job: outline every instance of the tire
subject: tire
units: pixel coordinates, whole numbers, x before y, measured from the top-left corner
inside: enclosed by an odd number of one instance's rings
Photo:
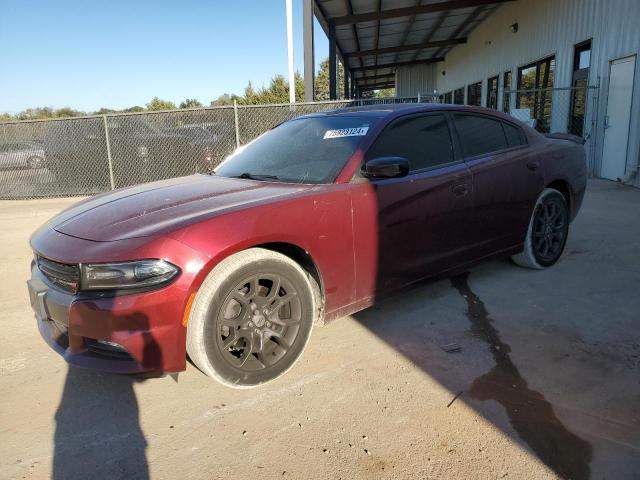
[[[318,284],[302,267],[284,254],[260,248],[253,248],[231,255],[216,266],[205,279],[195,298],[188,322],[187,333],[187,351],[194,364],[203,372],[226,386],[237,388],[248,388],[255,387],[278,378],[291,368],[304,351],[309,339],[313,324],[319,317],[321,305]]]
[[[538,198],[533,211],[524,244],[523,252],[512,257],[513,262],[521,266],[534,269],[542,269],[552,266],[557,262],[565,248],[569,229],[569,210],[565,197],[558,191],[551,188],[545,188]]]
[[[43,162],[42,158],[38,156],[32,156],[34,157],[30,157],[27,161],[27,167],[30,169],[37,169],[41,167]]]

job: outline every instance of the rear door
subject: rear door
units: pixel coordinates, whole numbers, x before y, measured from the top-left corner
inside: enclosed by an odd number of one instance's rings
[[[523,131],[516,124],[488,115],[455,111],[452,115],[463,156],[473,176],[473,226],[469,239],[475,258],[480,258],[516,246],[524,240],[533,206],[544,185],[543,172],[530,149]]]
[[[455,151],[449,121],[445,113],[430,113],[400,117],[386,127],[366,153],[365,160],[388,156],[399,156],[407,158],[410,164],[410,171],[407,177],[371,180],[377,205],[377,235],[378,253],[376,291],[381,292],[442,271],[465,260],[465,247],[472,204],[472,185],[470,171]]]

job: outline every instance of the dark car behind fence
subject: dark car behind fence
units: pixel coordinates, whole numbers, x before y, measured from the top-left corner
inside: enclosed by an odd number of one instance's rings
[[[266,131],[287,120],[302,115],[351,106],[393,103],[436,102],[445,100],[439,96],[300,103],[294,104],[233,106],[83,117],[65,119],[9,122],[0,124],[0,161],[0,183],[0,199],[16,199],[90,195],[122,187],[211,170],[238,146],[249,142]],[[597,89],[590,87],[579,92],[574,89],[549,90],[543,95],[535,91],[503,92],[505,106],[511,99],[512,115],[544,132],[566,132],[588,137],[593,125],[588,109],[597,101]],[[577,101],[581,102],[576,110],[573,104]]]

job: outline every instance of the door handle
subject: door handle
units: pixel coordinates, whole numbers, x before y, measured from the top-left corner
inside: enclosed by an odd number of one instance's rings
[[[452,185],[451,190],[454,195],[459,197],[467,195],[469,190],[467,184],[463,183],[458,183],[460,184],[456,184]]]
[[[526,164],[527,168],[532,171],[536,171],[540,166],[540,162],[536,161],[531,161]]]

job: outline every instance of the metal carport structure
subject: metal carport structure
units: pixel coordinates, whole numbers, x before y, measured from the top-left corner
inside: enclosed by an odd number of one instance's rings
[[[303,0],[304,62],[305,101],[313,101],[314,83],[313,22],[314,15],[329,39],[329,53],[330,99],[338,99],[338,75],[337,62],[339,58],[345,69],[343,89],[345,98],[359,97],[363,91],[395,87],[395,68],[402,66],[435,63],[443,60],[449,51],[457,45],[467,43],[467,36],[502,4],[513,0],[449,0],[445,1],[401,0]]]

